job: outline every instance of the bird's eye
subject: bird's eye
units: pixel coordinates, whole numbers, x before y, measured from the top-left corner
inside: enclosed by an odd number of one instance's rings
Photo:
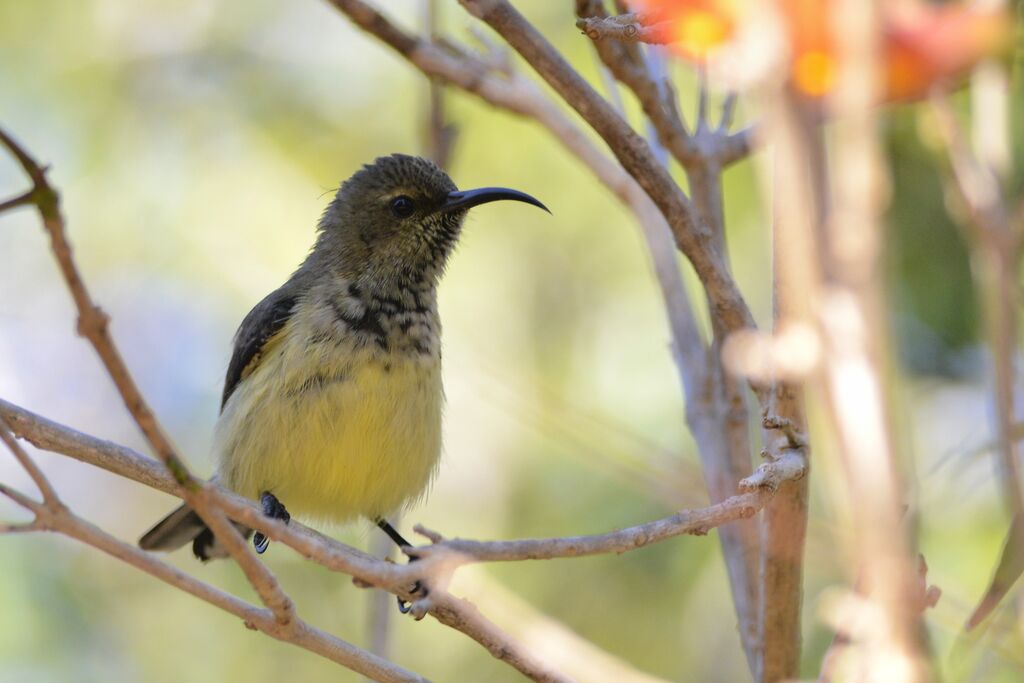
[[[409,196],[402,195],[393,199],[390,204],[390,208],[393,214],[399,218],[406,218],[413,214],[415,207],[413,200]]]

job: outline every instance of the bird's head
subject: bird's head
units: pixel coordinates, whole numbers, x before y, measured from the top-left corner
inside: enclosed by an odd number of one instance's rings
[[[478,205],[499,200],[521,201],[548,210],[541,202],[527,194],[506,188],[492,187],[460,191],[446,173],[429,160],[400,154],[380,158],[362,168],[342,184],[320,223],[321,236],[316,249],[332,260],[348,274],[360,280],[379,282],[404,282],[426,279],[437,280],[459,235],[467,210]]]

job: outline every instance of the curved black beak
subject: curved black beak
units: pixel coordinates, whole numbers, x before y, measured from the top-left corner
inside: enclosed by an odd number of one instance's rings
[[[485,203],[502,200],[510,200],[523,202],[537,207],[551,213],[544,204],[535,198],[525,193],[513,189],[497,187],[486,187],[477,189],[461,191],[455,191],[448,194],[444,203],[439,207],[438,211],[444,213],[467,210],[471,208]]]

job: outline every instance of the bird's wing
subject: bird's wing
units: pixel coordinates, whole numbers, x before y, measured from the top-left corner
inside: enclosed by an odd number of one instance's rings
[[[270,342],[290,318],[298,298],[294,292],[287,292],[279,289],[269,295],[253,308],[245,318],[236,333],[233,354],[227,369],[221,407],[222,412],[228,400],[241,381],[248,377],[258,366],[267,350]]]

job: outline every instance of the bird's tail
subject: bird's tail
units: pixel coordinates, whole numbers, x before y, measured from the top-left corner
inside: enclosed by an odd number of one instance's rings
[[[143,550],[154,551],[172,551],[191,541],[194,555],[203,561],[227,556],[227,551],[197,514],[186,505],[182,505],[160,521],[140,538],[139,545]],[[236,528],[247,538],[251,533],[250,529],[236,524]]]

